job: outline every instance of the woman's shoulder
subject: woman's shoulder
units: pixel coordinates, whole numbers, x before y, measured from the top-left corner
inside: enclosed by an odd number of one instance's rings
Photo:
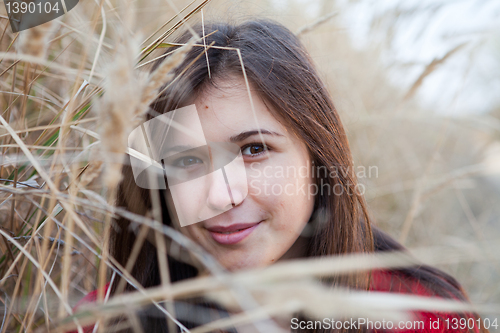
[[[380,270],[373,270],[371,274],[370,283],[370,291],[389,292],[418,295],[425,296],[439,296],[439,292],[431,289],[429,285],[417,277],[400,270],[378,269]],[[445,280],[440,277],[435,277],[441,281]]]
[[[385,292],[405,294],[427,297],[443,297],[443,294],[433,289],[427,284],[417,277],[404,271],[398,270],[381,269],[379,270],[373,270],[370,279],[370,291]],[[375,329],[371,331],[381,333],[386,332],[413,333],[454,333],[463,332],[463,330],[453,328],[459,324],[461,318],[475,318],[468,314],[462,314],[442,312],[414,311],[412,320],[408,322],[403,322],[403,329],[389,330],[379,330]],[[74,310],[85,304],[95,302],[98,296],[98,290],[93,290],[84,297],[74,306]],[[83,328],[85,332],[92,332],[93,326]],[[110,285],[106,283],[104,293],[106,294]],[[479,332],[479,329],[474,328],[468,332]],[[446,278],[438,277],[445,284]],[[460,300],[450,294],[449,298]],[[393,323],[395,329],[400,323]]]
[[[92,303],[96,301],[98,296],[98,289],[92,291],[87,294],[81,299],[77,302],[73,308],[75,310],[81,306],[88,303]],[[104,296],[108,292],[109,284],[108,282],[104,287]]]
[[[463,301],[463,300],[448,289],[442,287],[449,283],[445,277],[437,275],[435,276],[434,285],[429,284],[425,279],[421,279],[420,276],[411,274],[403,270],[373,270],[370,279],[370,291],[386,292],[413,295],[425,297],[433,297],[453,299]],[[464,332],[460,327],[460,319],[465,320],[471,319],[475,322],[475,317],[471,314],[463,314],[448,312],[414,311],[412,313],[413,317],[410,321],[403,323],[403,328],[394,331],[402,333],[424,333],[428,332],[437,333],[453,333]],[[475,327],[468,332],[479,332],[479,330]],[[393,323],[394,327],[398,327],[400,323]],[[382,330],[374,330],[374,332],[385,332]]]
[[[85,304],[92,303],[96,302],[98,297],[98,289],[97,289],[90,292],[77,302],[73,308],[73,312],[74,311],[78,310],[78,308]],[[91,325],[89,326],[83,327],[83,332],[85,333],[89,333],[93,332],[94,326],[95,325]],[[104,287],[104,295],[106,295],[108,291],[109,286],[108,282]],[[71,331],[66,333],[77,333],[76,329],[75,331]]]

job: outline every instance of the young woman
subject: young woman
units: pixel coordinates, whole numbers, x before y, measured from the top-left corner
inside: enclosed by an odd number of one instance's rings
[[[235,25],[220,23],[205,25],[207,50],[194,46],[176,70],[176,82],[166,82],[164,92],[151,106],[150,120],[174,110],[185,110],[189,116],[177,120],[181,125],[202,134],[197,145],[182,136],[183,131],[172,134],[170,147],[157,162],[182,170],[184,181],[176,181],[174,175],[166,173],[166,189],[150,190],[139,187],[130,166],[124,167],[124,180],[120,186],[117,205],[137,214],[150,214],[152,200],[158,197],[162,208],[163,223],[173,227],[198,244],[229,271],[272,265],[276,261],[290,258],[331,256],[382,251],[405,250],[402,246],[372,225],[366,203],[358,188],[347,137],[336,109],[307,52],[297,38],[287,28],[270,21],[258,20]],[[336,276],[323,283],[361,290],[372,290],[432,296],[467,301],[465,293],[454,278],[432,267],[421,265],[415,267]],[[150,237],[143,245],[131,273],[145,288],[161,284],[155,239]],[[137,236],[128,219],[118,218],[112,232],[112,254],[122,266],[126,266]],[[246,175],[246,181],[227,179],[231,172],[217,173],[214,143],[238,145],[235,160],[240,160]],[[198,262],[168,256],[170,279],[174,282],[206,273]],[[188,327],[199,325],[203,314],[196,309],[212,309],[215,317],[224,315],[224,310],[205,300],[197,299],[189,319],[182,321]],[[165,317],[156,316],[150,311],[139,315],[145,332],[168,332]],[[478,317],[468,314],[416,312],[421,320]],[[440,329],[400,330],[407,332],[453,332],[441,325]],[[175,41],[180,44],[187,43],[192,35],[188,32]],[[201,185],[187,186],[188,181],[201,178],[207,180]],[[303,332],[325,332],[336,330],[297,328]],[[209,157],[195,147],[202,147],[204,140]],[[117,293],[117,282],[111,286],[111,293]],[[158,59],[155,68],[169,56]],[[369,331],[364,328],[343,331]],[[218,167],[224,169],[227,160]],[[133,287],[129,285],[124,289],[132,291]],[[196,31],[201,36],[201,25]]]

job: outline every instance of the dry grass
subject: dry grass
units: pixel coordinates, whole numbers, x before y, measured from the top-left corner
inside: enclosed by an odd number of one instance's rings
[[[500,274],[498,242],[500,238],[500,182],[499,173],[500,117],[498,105],[491,105],[490,113],[471,116],[448,116],[421,106],[416,98],[424,81],[434,80],[432,75],[458,54],[469,55],[481,47],[474,37],[418,68],[420,74],[408,88],[396,87],[388,77],[388,71],[403,70],[405,64],[382,65],[381,57],[395,32],[390,20],[417,15],[417,9],[382,13],[372,25],[374,34],[384,35],[386,39],[360,50],[353,48],[339,17],[351,2],[337,6],[330,0],[316,1],[322,15],[308,15],[303,2],[290,0],[285,8],[270,0],[251,1],[150,1],[109,0],[103,1],[82,1],[74,10],[51,23],[15,35],[8,26],[4,7],[0,6],[0,314],[2,321],[0,332],[49,331],[99,322],[102,330],[107,318],[130,312],[142,304],[206,293],[231,309],[247,311],[193,330],[200,333],[236,324],[247,324],[257,319],[266,324],[260,331],[281,331],[270,319],[302,310],[313,317],[352,316],[369,316],[373,318],[400,316],[402,308],[459,309],[464,305],[376,294],[347,294],[342,290],[327,291],[312,282],[311,277],[349,271],[413,263],[407,257],[387,256],[337,258],[322,262],[299,261],[241,274],[223,274],[217,264],[203,255],[199,247],[172,230],[164,228],[152,218],[135,215],[112,207],[129,131],[141,121],[144,110],[165,80],[176,80],[168,73],[176,67],[192,44],[187,45],[149,77],[146,73],[150,61],[160,54],[152,46],[154,42],[168,41],[173,32],[201,18],[201,7],[205,20],[230,16],[236,22],[250,13],[276,19],[298,33],[310,51],[331,90],[348,132],[356,164],[363,167],[376,166],[378,173],[359,177],[366,186],[366,197],[379,226],[415,250],[416,257],[450,272],[462,283],[483,316],[498,317],[500,312]],[[82,296],[122,273],[130,283],[134,280],[127,273],[112,269],[114,261],[107,254],[111,214],[120,214],[155,230],[159,252],[165,251],[163,234],[186,247],[202,260],[215,275],[173,285],[168,284],[166,262],[161,262],[163,285],[154,290],[138,289],[137,293],[108,299],[105,303],[74,314],[72,308]],[[131,314],[128,324],[139,329]]]

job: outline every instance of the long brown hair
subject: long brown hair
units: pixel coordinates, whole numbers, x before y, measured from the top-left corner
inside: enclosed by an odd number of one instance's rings
[[[206,50],[206,55],[200,56],[205,48],[192,47],[174,74],[177,81],[169,86],[167,81],[161,95],[151,106],[154,111],[161,114],[186,105],[211,85],[215,85],[226,77],[243,75],[242,61],[248,80],[276,117],[305,142],[316,170],[337,170],[333,178],[328,172],[319,172],[314,178],[318,187],[327,186],[341,190],[339,194],[332,195],[331,191],[321,191],[315,198],[315,204],[309,227],[312,231],[309,252],[309,256],[327,256],[404,249],[379,229],[372,232],[371,219],[364,199],[357,189],[357,181],[347,137],[337,110],[309,55],[297,37],[282,25],[266,20],[255,20],[236,25],[221,23],[205,24],[206,45],[214,45]],[[418,268],[401,269],[402,273],[427,283],[439,295],[465,299],[457,281],[445,274],[425,265]],[[131,175],[130,167],[124,166],[124,180],[120,186],[117,205],[144,216],[151,206],[149,192],[136,186]],[[152,244],[146,241],[131,273],[145,288],[159,284],[156,250]],[[112,233],[112,255],[125,267],[136,237],[129,229],[129,221],[121,217],[115,221],[117,226]],[[369,289],[369,280],[367,274],[354,274],[334,278],[331,283],[358,289]],[[171,279],[175,281],[196,275],[196,269],[169,257]],[[184,33],[175,42],[181,44],[187,43],[192,34]],[[162,204],[164,224],[171,225],[166,206]],[[153,66],[154,71],[166,57],[162,57]],[[195,28],[197,34],[202,35],[202,26]],[[165,327],[154,326],[156,330],[165,331]],[[167,52],[174,51],[177,47],[169,48]]]

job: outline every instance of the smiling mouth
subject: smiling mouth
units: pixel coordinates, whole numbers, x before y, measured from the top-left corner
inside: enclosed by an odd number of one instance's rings
[[[206,228],[214,240],[218,243],[224,245],[230,245],[237,244],[251,234],[258,226],[262,221],[255,223],[239,224],[235,224],[228,226],[218,226]]]

